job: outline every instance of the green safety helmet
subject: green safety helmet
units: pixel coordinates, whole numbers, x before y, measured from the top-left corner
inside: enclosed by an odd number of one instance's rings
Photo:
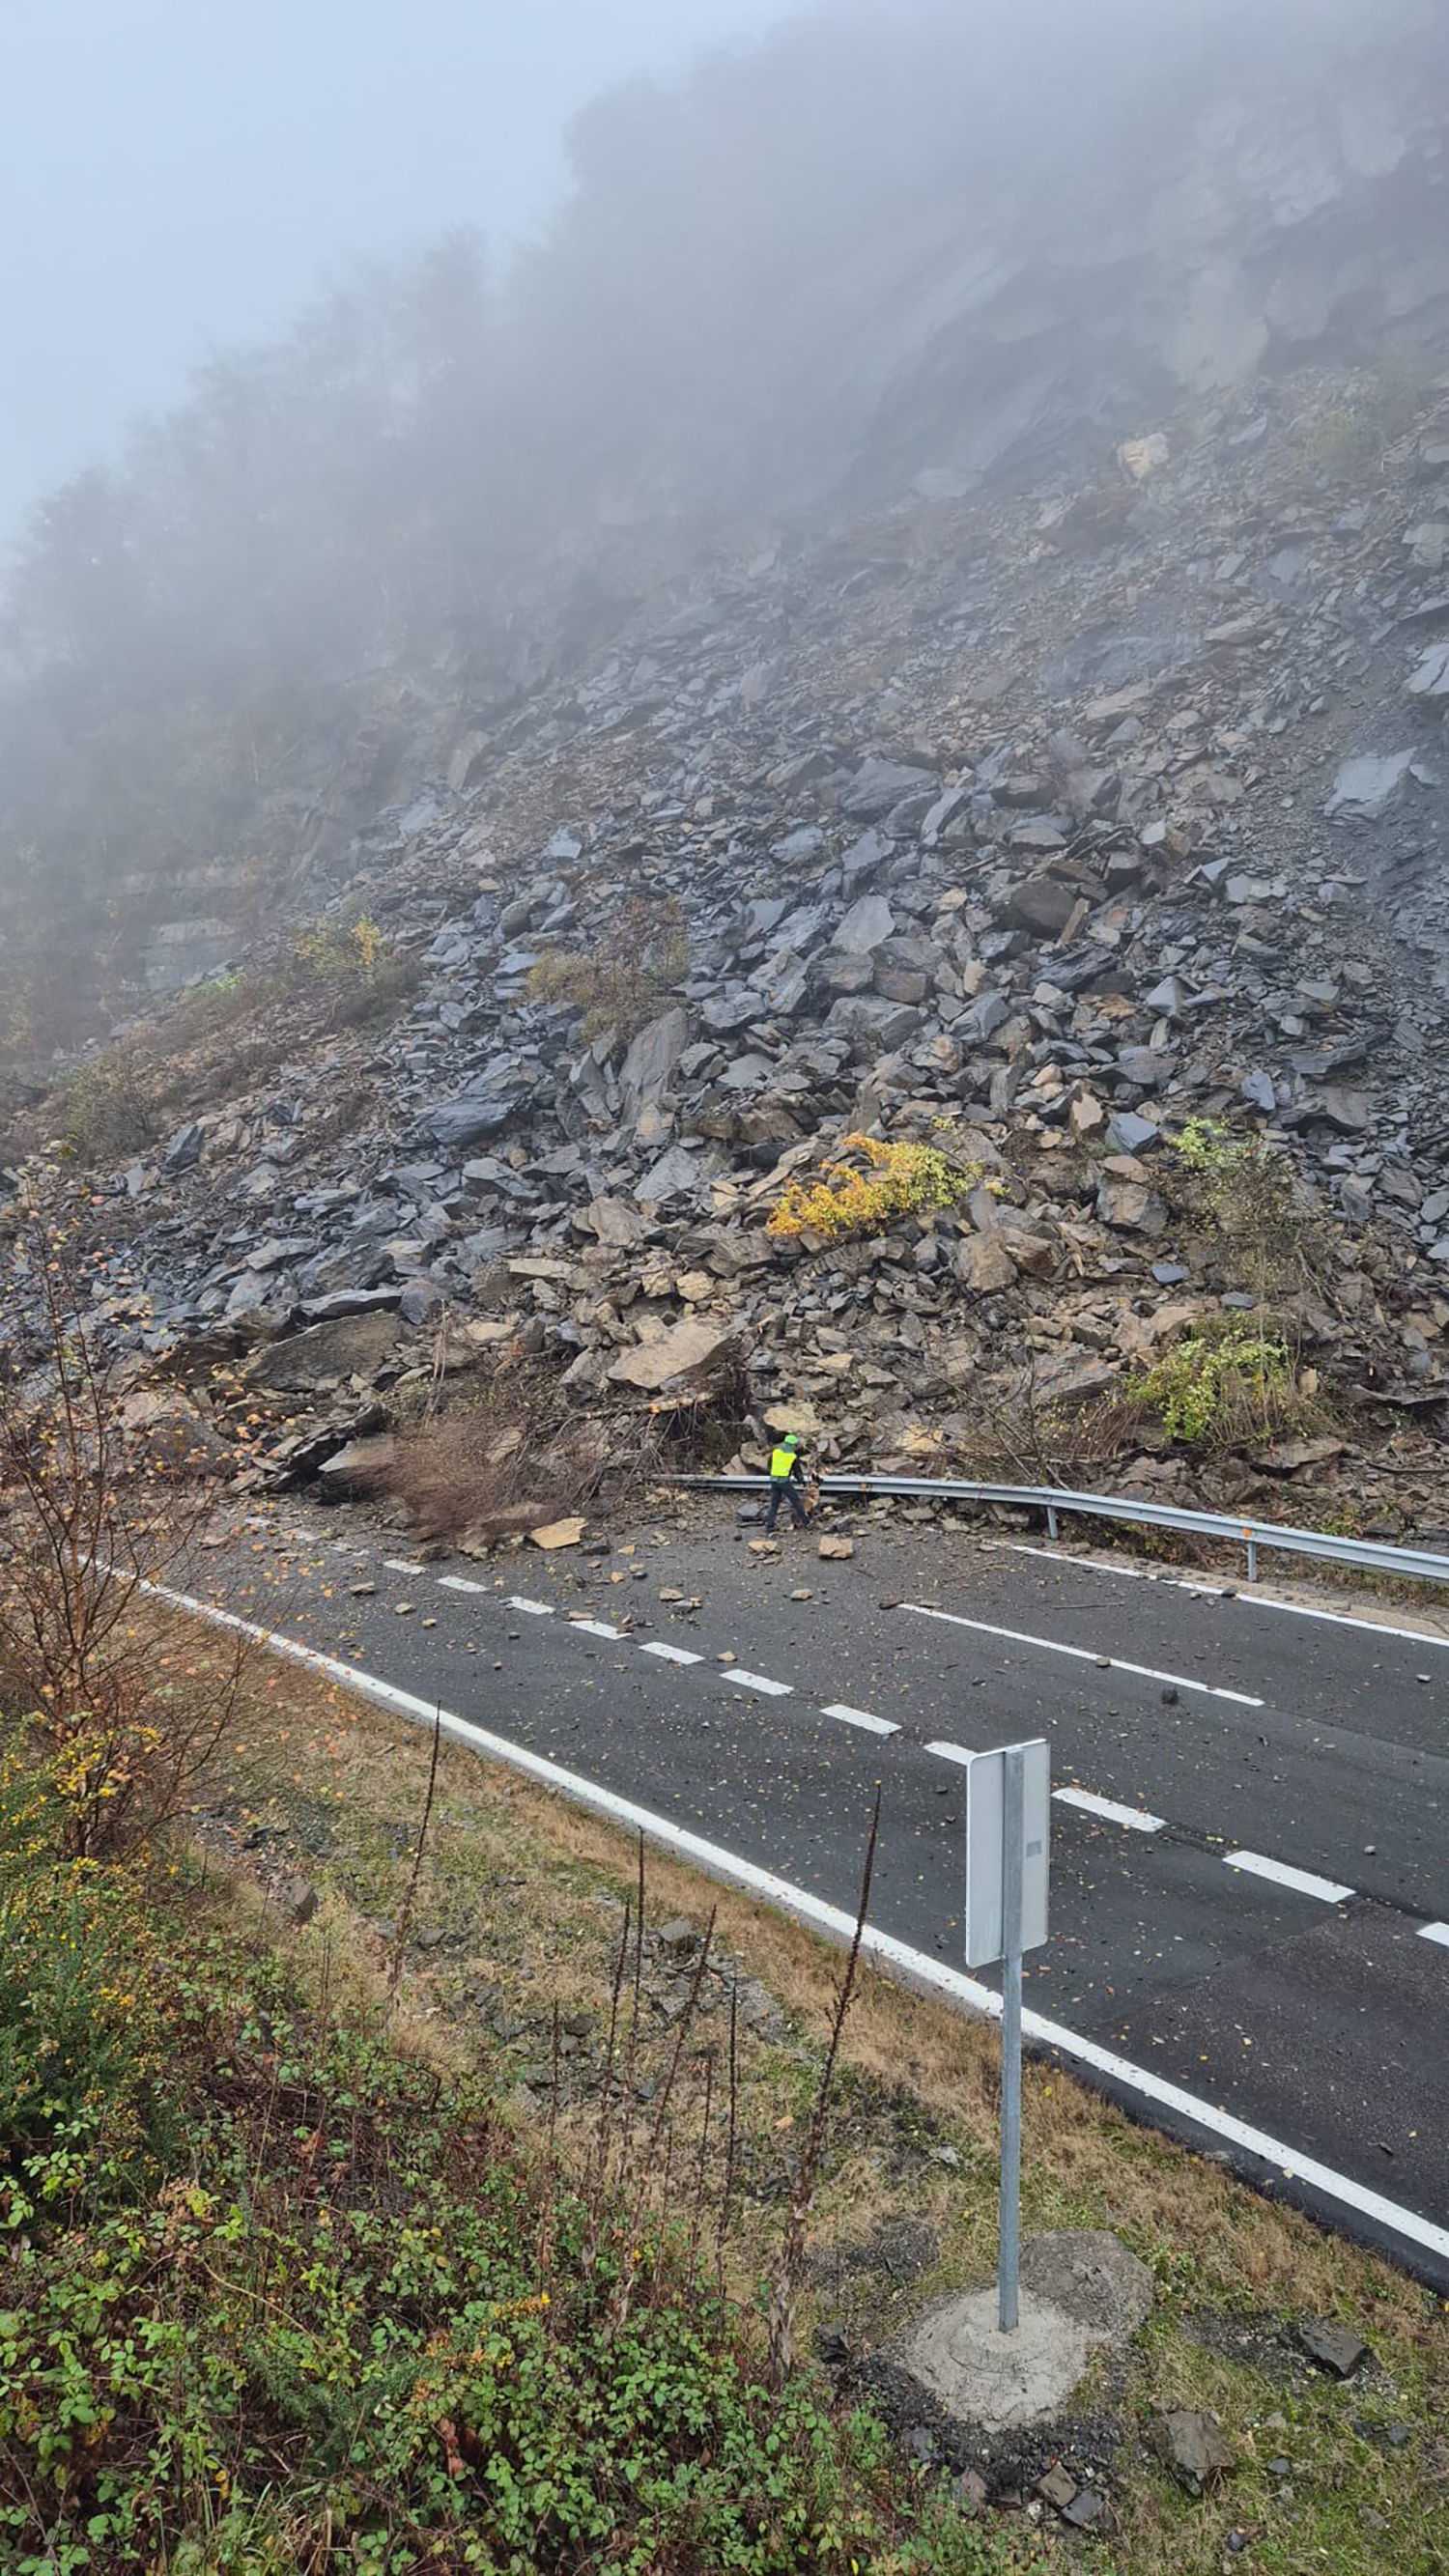
[[[801,1436],[791,1431],[785,1435],[781,1445],[785,1448],[797,1451],[802,1447]]]

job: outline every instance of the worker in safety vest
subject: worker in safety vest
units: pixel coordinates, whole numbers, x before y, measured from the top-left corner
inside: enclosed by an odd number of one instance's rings
[[[788,1498],[794,1522],[802,1528],[808,1526],[810,1517],[802,1490],[805,1471],[800,1436],[788,1432],[770,1455],[770,1492],[765,1524],[767,1534],[773,1533],[782,1499]]]

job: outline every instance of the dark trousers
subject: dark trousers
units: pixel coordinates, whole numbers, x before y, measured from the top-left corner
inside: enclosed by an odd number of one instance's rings
[[[803,1528],[809,1526],[809,1514],[799,1485],[794,1478],[772,1480],[765,1522],[766,1534],[773,1534],[782,1499],[788,1499],[795,1525]]]

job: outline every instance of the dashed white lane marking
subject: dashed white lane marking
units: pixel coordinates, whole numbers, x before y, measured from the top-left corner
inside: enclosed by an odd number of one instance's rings
[[[1146,1833],[1155,1833],[1164,1829],[1167,1820],[1145,1811],[1137,1810],[1075,1787],[1065,1786],[1052,1791],[1054,1800],[1081,1810],[1128,1829]]]
[[[527,1615],[541,1617],[553,1615],[553,1606],[522,1596],[508,1596],[505,1606],[513,1611]]]
[[[965,1766],[972,1760],[973,1756],[970,1749],[948,1741],[932,1741],[924,1747],[928,1754]]]
[[[1326,1902],[1337,1903],[1353,1897],[1356,1891],[1350,1887],[1311,1873],[1294,1868],[1265,1856],[1244,1850],[1236,1850],[1224,1855],[1225,1865],[1268,1880],[1294,1892]]]
[[[1345,1627],[1369,1638],[1386,1637],[1413,1644],[1449,1648],[1449,1633],[1400,1627],[1310,1605],[1285,1600],[1243,1585],[1231,1587],[1233,1597],[1250,1607]],[[986,1542],[993,1551],[1019,1553],[1120,1579],[1140,1579],[1203,1597],[1224,1598],[1230,1588],[1222,1584],[1165,1575],[1152,1569],[1121,1565],[1022,1542]]]
[[[413,1577],[426,1571],[421,1564],[411,1561],[391,1557],[383,1560],[384,1569]]]
[[[485,1595],[490,1588],[482,1584],[462,1577],[449,1575],[438,1577],[439,1586],[466,1595]]]
[[[792,1686],[737,1666],[730,1666],[723,1671],[722,1678],[739,1687],[751,1690],[763,1695],[774,1697],[792,1695]]]
[[[831,1704],[822,1708],[821,1714],[865,1731],[889,1737],[900,1730],[896,1723],[882,1718],[871,1712],[855,1708],[847,1704]]]
[[[1124,1672],[1256,1710],[1265,1704],[1260,1698],[1165,1671],[1158,1670],[1043,1637],[1009,1629],[926,1606],[907,1602],[897,1605],[906,1612],[955,1625],[1006,1641],[1047,1651],[1118,1672]]]
[[[1423,1924],[1418,1927],[1419,1936],[1449,1948],[1449,1923],[1435,1921]]]
[[[847,1944],[856,1934],[854,1915],[597,1784],[367,1672],[197,1598],[144,1583],[138,1588],[213,1625],[244,1635],[378,1705],[431,1729],[436,1722],[444,1732],[694,1862],[710,1873],[763,1898]],[[1063,2025],[1027,2009],[1021,2020],[1024,2036],[1227,2143],[1400,2239],[1449,2261],[1449,2229],[1405,2207]],[[1000,2017],[1002,1999],[978,1981],[867,1923],[861,1936],[862,1951],[915,1986],[932,1989],[984,2017]]]
[[[702,1654],[681,1648],[664,1641],[655,1640],[643,1643],[639,1651],[668,1662],[683,1666],[699,1664],[705,1660]]]
[[[609,1641],[618,1641],[626,1635],[625,1631],[606,1622],[588,1617],[571,1616],[568,1622],[569,1629]]]

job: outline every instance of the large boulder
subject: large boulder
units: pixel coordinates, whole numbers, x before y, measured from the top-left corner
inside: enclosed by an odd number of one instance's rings
[[[667,1090],[676,1067],[689,1042],[688,1018],[682,1007],[673,1008],[652,1021],[635,1036],[626,1053],[619,1075],[621,1117],[631,1126],[645,1109],[657,1107]]]
[[[388,1311],[339,1317],[263,1347],[245,1365],[249,1382],[274,1392],[308,1394],[357,1376],[369,1380],[390,1357],[402,1331],[398,1316]]]
[[[607,1371],[611,1383],[645,1392],[657,1392],[679,1380],[704,1378],[721,1366],[733,1354],[734,1336],[730,1328],[691,1318],[622,1355]]]

